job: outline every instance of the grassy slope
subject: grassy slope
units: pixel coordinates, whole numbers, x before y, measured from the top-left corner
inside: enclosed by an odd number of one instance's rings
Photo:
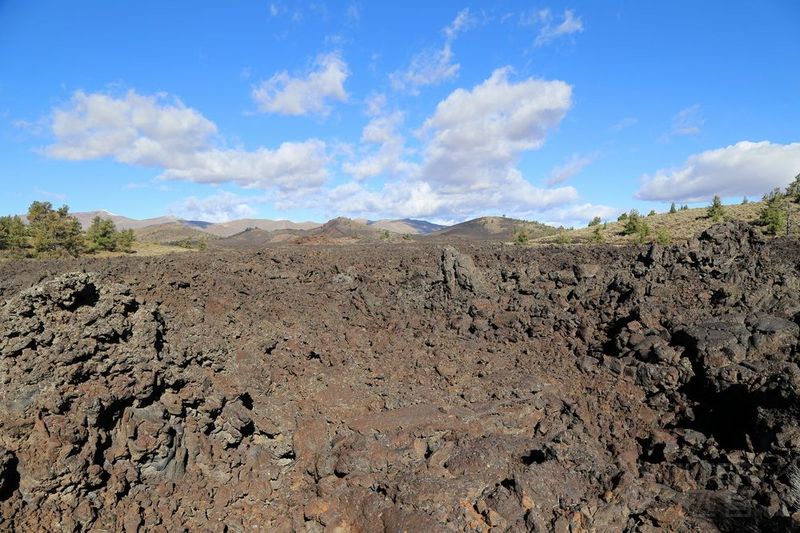
[[[650,216],[644,216],[643,220],[650,226],[651,231],[647,241],[654,240],[657,229],[665,229],[672,241],[686,240],[695,236],[716,223],[707,217],[707,211],[705,207],[691,209],[674,213],[662,213]],[[763,202],[752,202],[745,205],[725,205],[725,220],[739,220],[751,222],[757,219],[761,210],[764,206]],[[635,242],[635,236],[629,235],[622,235],[623,222],[612,221],[607,223],[605,227],[601,226],[602,242],[610,244],[630,244]],[[580,228],[566,231],[565,235],[570,237],[573,243],[583,243],[590,242],[594,228]],[[559,242],[559,236],[549,236],[534,240],[538,243],[552,243]]]
[[[172,245],[180,241],[185,240],[196,242],[207,241],[217,239],[217,236],[195,228],[190,227],[180,223],[167,223],[147,227],[135,230],[136,238],[137,242],[167,245]]]
[[[192,251],[192,250],[176,246],[142,242],[136,241],[133,245],[132,253],[118,252],[99,251],[92,254],[86,254],[85,257],[108,257],[131,256],[158,256],[173,253],[179,253]],[[21,258],[12,255],[4,250],[0,250],[0,261],[7,261]]]

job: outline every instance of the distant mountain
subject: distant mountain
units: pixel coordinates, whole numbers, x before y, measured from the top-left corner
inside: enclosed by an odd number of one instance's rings
[[[384,219],[380,220],[366,222],[368,225],[382,229],[385,229],[395,233],[417,235],[426,235],[445,228],[446,226],[441,225],[422,220],[408,219],[399,219],[395,220]]]
[[[239,220],[210,224],[202,228],[208,232],[221,237],[228,237],[239,233],[249,228],[254,228],[269,231],[283,230],[287,229],[304,230],[312,229],[321,226],[321,223],[311,222],[300,222],[298,223],[286,220],[252,219],[241,219]]]
[[[373,220],[339,217],[322,224],[314,222],[293,222],[288,220],[244,219],[218,223],[198,220],[185,220],[172,216],[167,216],[138,220],[101,210],[97,211],[73,213],[86,229],[94,217],[111,218],[119,229],[135,229],[140,240],[147,242],[171,243],[187,239],[192,240],[221,238],[213,247],[248,247],[280,242],[319,243],[374,242],[399,240],[410,235],[429,240],[450,240],[513,241],[521,231],[531,240],[558,234],[558,229],[544,224],[504,217],[491,216],[478,218],[450,226],[444,226],[417,219],[387,219]],[[149,231],[139,231],[146,228],[154,228]]]
[[[537,222],[527,221],[504,217],[480,217],[430,233],[427,238],[434,240],[441,239],[451,239],[485,241],[513,241],[520,232],[524,232],[530,240],[558,233],[560,229]]]
[[[105,210],[85,212],[70,213],[79,220],[84,229],[88,228],[95,216],[99,216],[104,219],[111,219],[118,229],[136,229],[165,224],[177,224],[205,232],[218,237],[226,237],[234,235],[250,228],[256,228],[271,231],[287,229],[312,229],[322,224],[314,222],[303,222],[297,223],[286,220],[252,219],[243,219],[219,223],[197,220],[186,220],[173,216],[165,216],[140,220],[114,214]]]
[[[180,220],[173,216],[165,216],[140,220],[114,214],[105,210],[99,210],[97,211],[69,213],[78,219],[84,229],[88,228],[95,217],[98,216],[104,219],[111,219],[114,223],[117,229],[123,230],[126,229],[137,229],[160,224],[177,222]]]

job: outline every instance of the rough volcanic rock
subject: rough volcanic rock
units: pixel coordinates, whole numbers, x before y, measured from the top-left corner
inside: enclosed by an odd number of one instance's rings
[[[732,223],[713,227],[695,240],[675,246],[534,248],[490,244],[455,247],[422,244],[328,247],[276,246],[272,248],[145,258],[85,259],[0,264],[0,530],[21,531],[656,531],[796,531],[800,505],[790,493],[790,473],[800,462],[800,370],[798,360],[800,305],[797,241],[764,241],[749,225]]]

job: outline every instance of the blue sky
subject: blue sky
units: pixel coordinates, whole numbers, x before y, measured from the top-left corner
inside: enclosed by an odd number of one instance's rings
[[[209,221],[251,217],[324,220],[339,215],[373,218],[420,218],[448,222],[489,214],[504,214],[567,225],[582,224],[595,215],[614,217],[621,209],[664,210],[671,201],[703,203],[716,193],[733,202],[787,184],[800,170],[800,31],[800,3],[794,1],[736,2],[348,2],[170,2],[44,1],[0,0],[0,213],[23,212],[34,198],[69,204],[73,211],[101,209],[138,218],[170,214]]]

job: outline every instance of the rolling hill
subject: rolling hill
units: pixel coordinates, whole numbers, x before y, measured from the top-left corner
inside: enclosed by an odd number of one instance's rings
[[[133,230],[137,240],[141,242],[168,245],[174,245],[180,242],[184,242],[188,245],[194,246],[220,238],[215,235],[206,232],[189,226],[180,222],[172,222],[153,225]]]
[[[220,237],[229,237],[237,234],[249,228],[254,228],[267,231],[285,230],[289,229],[294,230],[309,230],[320,226],[320,223],[307,221],[298,223],[286,220],[252,219],[241,219],[232,221],[219,223],[212,223],[203,228],[207,232]]]
[[[718,223],[707,217],[707,207],[699,207],[673,213],[660,213],[641,217],[651,230],[646,239],[647,242],[655,240],[658,231],[669,241],[681,241],[695,237],[713,225]],[[613,220],[595,227],[589,227],[566,230],[558,235],[549,235],[532,239],[536,243],[546,244],[565,241],[577,244],[593,242],[611,244],[633,244],[637,238],[633,235],[626,235],[622,233],[624,222]],[[753,222],[757,220],[761,211],[764,206],[764,202],[752,202],[742,205],[724,205],[725,215],[723,220],[738,220],[746,222]],[[592,235],[596,230],[599,234],[599,238]]]
[[[78,219],[84,229],[88,228],[95,217],[98,216],[104,219],[111,219],[118,230],[131,229],[138,229],[150,226],[179,222],[179,219],[173,216],[164,216],[146,219],[136,219],[114,214],[105,210],[97,210],[99,211],[79,212],[69,213]]]
[[[436,231],[426,237],[432,240],[447,240],[451,239],[473,241],[514,241],[520,233],[524,233],[530,240],[556,234],[563,230],[540,223],[504,217],[489,216],[477,218]]]

